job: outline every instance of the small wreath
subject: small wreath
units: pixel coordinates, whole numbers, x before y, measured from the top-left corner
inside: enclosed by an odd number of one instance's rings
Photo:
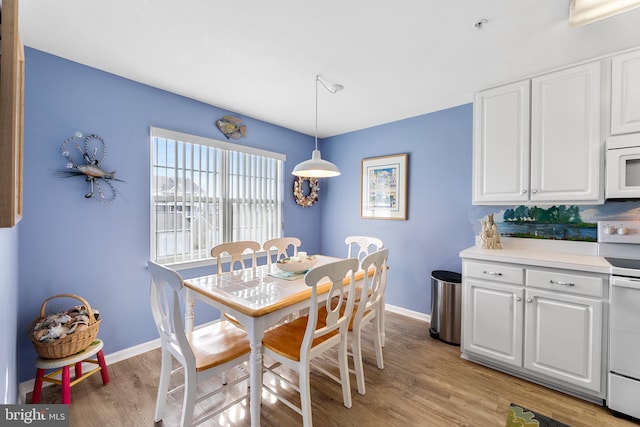
[[[294,179],[293,188],[293,192],[294,198],[297,204],[303,207],[308,207],[312,206],[317,202],[318,198],[319,186],[318,178],[300,177],[299,176]],[[309,181],[309,194],[305,197],[303,190],[303,185],[304,181]]]

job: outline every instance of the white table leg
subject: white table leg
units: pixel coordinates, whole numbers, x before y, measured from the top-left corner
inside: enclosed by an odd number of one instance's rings
[[[251,350],[250,357],[250,406],[251,426],[256,427],[260,426],[260,415],[262,387],[262,363],[261,341],[264,335],[265,328],[263,322],[256,318],[251,324],[247,325],[247,333],[249,337]]]

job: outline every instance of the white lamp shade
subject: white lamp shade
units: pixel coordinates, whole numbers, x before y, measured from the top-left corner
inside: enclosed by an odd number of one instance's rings
[[[636,8],[640,6],[640,0],[571,0],[570,7],[570,15],[569,19],[571,28],[574,28],[601,20]]]
[[[341,174],[337,166],[328,161],[321,159],[321,155],[319,150],[314,150],[312,153],[312,159],[304,161],[296,165],[292,172],[293,175],[302,177],[321,178],[334,177]]]

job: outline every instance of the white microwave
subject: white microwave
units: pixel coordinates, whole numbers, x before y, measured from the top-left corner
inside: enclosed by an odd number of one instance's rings
[[[614,198],[625,199],[640,198],[640,133],[614,136],[607,139],[606,146],[606,162],[605,166],[606,174],[605,198],[609,199]]]

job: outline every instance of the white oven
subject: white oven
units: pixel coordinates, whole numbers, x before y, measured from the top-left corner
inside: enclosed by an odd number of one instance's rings
[[[640,356],[640,295],[640,221],[610,221],[598,221],[598,253],[611,263],[609,317],[609,364],[607,406],[613,411],[640,419]]]
[[[608,406],[611,410],[635,417],[640,419],[640,361],[638,357],[640,350],[640,279],[613,276],[611,285],[610,336],[610,365],[608,399]]]
[[[606,143],[606,163],[605,165],[606,173],[605,198],[609,199],[614,198],[624,199],[635,198],[640,198],[640,133],[621,135],[609,137]]]

